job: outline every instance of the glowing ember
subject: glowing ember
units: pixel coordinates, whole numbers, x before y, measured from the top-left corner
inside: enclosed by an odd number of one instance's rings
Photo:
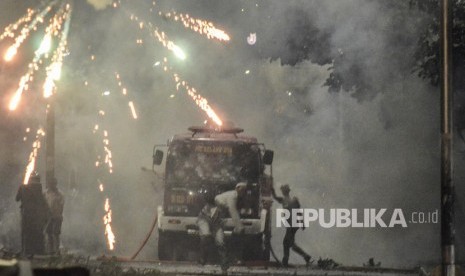
[[[138,118],[134,105],[132,101],[129,102],[129,107],[130,107],[133,118],[136,119]]]
[[[229,41],[230,39],[229,35],[224,31],[215,27],[213,23],[205,20],[197,19],[192,17],[187,14],[178,13],[174,12],[166,13],[159,12],[159,14],[165,18],[171,19],[177,22],[179,21],[183,23],[184,27],[188,28],[200,34],[205,35],[209,39],[213,38],[222,41]]]

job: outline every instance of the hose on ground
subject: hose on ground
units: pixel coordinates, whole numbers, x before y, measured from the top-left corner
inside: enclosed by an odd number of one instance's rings
[[[155,216],[153,221],[149,232],[147,233],[146,237],[142,243],[139,247],[137,251],[134,253],[130,259],[130,260],[134,260],[145,246],[152,234],[155,227],[157,223],[158,217],[158,215],[155,211]]]

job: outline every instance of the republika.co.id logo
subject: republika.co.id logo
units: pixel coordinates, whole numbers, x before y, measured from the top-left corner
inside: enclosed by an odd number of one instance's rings
[[[379,209],[371,208],[361,209],[363,210],[336,208],[327,210],[323,209],[294,209],[290,210],[286,209],[278,208],[276,214],[276,227],[293,227],[297,228],[304,227],[309,227],[311,223],[316,223],[325,228],[331,228],[335,227],[342,228],[346,227],[361,228],[379,228],[408,227],[408,224],[425,224],[438,223],[439,218],[439,214],[438,210],[430,212],[411,212],[407,219],[402,209],[397,208],[390,211],[386,208]]]

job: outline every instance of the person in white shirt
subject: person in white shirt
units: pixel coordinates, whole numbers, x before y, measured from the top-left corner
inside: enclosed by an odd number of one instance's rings
[[[213,237],[220,255],[222,271],[226,271],[228,267],[227,254],[224,241],[223,219],[229,212],[234,224],[234,234],[240,234],[245,230],[240,218],[239,212],[237,208],[237,202],[239,197],[245,196],[247,184],[243,182],[241,182],[236,185],[235,190],[227,191],[214,197],[215,198],[206,199],[206,204],[200,212],[197,222],[199,228],[200,242],[200,264],[206,264],[208,256],[208,245]]]

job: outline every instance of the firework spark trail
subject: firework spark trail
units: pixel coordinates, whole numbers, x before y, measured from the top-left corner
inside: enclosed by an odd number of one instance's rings
[[[31,30],[37,29],[36,28],[39,23],[43,23],[44,19],[45,16],[52,10],[52,6],[57,2],[55,1],[51,3],[40,12],[29,25],[23,27],[18,37],[16,37],[14,44],[9,47],[4,56],[4,60],[8,62],[12,60],[17,53],[18,49],[25,40],[30,34]]]
[[[186,81],[182,80],[177,73],[173,73],[173,79],[176,84],[176,88],[178,91],[181,85],[184,88],[188,94],[194,101],[207,115],[211,119],[219,126],[222,126],[223,122],[209,104],[207,99],[198,94],[195,88],[189,86]],[[185,59],[186,57],[182,49],[173,42],[169,40],[164,32],[160,32],[157,27],[156,27],[151,23],[146,24],[142,21],[140,21],[138,17],[132,14],[130,16],[130,20],[138,23],[140,29],[148,28],[151,36],[155,37],[163,46],[174,53],[178,58]],[[163,69],[165,72],[169,71],[167,63],[168,62],[167,58],[164,58],[164,65]]]
[[[105,214],[103,218],[104,223],[105,227],[105,235],[107,239],[108,246],[110,250],[114,250],[116,239],[116,238],[113,232],[111,224],[112,220],[112,210],[111,210],[109,198],[106,198],[105,201],[104,208],[106,213]]]
[[[108,197],[105,198],[104,209],[105,213],[103,217],[103,221],[105,230],[104,229],[104,234],[106,238],[107,245],[109,250],[114,250],[116,241],[116,237],[113,231],[112,226],[112,212],[110,204],[110,201]],[[104,194],[104,186],[103,182],[99,179],[97,179],[99,186],[99,191]]]
[[[173,42],[168,39],[166,35],[163,31],[161,33],[155,26],[155,29],[151,23],[149,23],[149,25],[153,30],[153,34],[164,47],[171,51],[178,57],[183,60],[186,59],[186,56],[182,49]]]
[[[32,20],[32,16],[36,13],[36,11],[32,9],[28,9],[26,14],[15,22],[5,27],[4,31],[0,36],[0,41],[7,37],[14,38],[15,36],[14,32],[22,25],[27,23],[31,21]]]
[[[172,41],[168,39],[167,35],[162,31],[159,31],[159,29],[151,23],[146,24],[142,21],[136,16],[132,14],[131,16],[130,14],[130,20],[138,23],[140,29],[144,29],[145,28],[149,31],[150,35],[154,37],[167,49],[172,52],[179,58],[183,60],[187,58],[183,50],[177,45]]]
[[[59,24],[60,20],[59,19],[55,20],[55,17],[62,18],[58,12],[53,19],[50,25],[46,28],[46,32],[43,40],[38,50],[35,51],[35,54],[32,62],[28,64],[28,70],[26,74],[21,77],[18,88],[10,101],[9,106],[9,110],[12,111],[16,110],[16,109],[19,104],[22,95],[25,90],[28,90],[29,82],[32,81],[34,72],[38,70],[39,67],[38,64],[41,59],[46,52],[44,48],[47,43],[45,42],[52,38],[52,34],[57,32],[57,29],[61,28],[61,24]]]
[[[110,201],[108,197],[105,198],[104,209],[105,213],[103,217],[103,221],[105,229],[104,234],[106,238],[107,244],[109,250],[114,250],[116,241],[116,237],[113,231],[111,221],[112,223],[112,211],[110,205]],[[111,175],[113,171],[112,158],[112,153],[110,149],[110,145],[108,135],[108,130],[102,130],[103,136],[103,150],[105,153],[104,163],[108,166],[108,171]],[[104,183],[98,179],[97,180],[99,185],[98,187],[100,192],[104,194],[105,188]],[[101,163],[101,157],[102,156],[98,155],[96,163],[95,162],[96,167],[100,167]],[[93,131],[95,135],[100,129],[99,125],[95,124]],[[99,113],[100,116],[105,116],[105,112],[102,110],[100,110]]]
[[[178,13],[174,12],[163,13],[161,12],[157,13],[164,18],[171,19],[177,22],[181,22],[185,27],[190,29],[202,35],[204,35],[209,39],[216,39],[222,41],[229,41],[230,39],[229,35],[224,31],[215,27],[213,23],[205,20],[194,18],[187,14]]]
[[[69,31],[69,27],[71,19],[71,15],[72,9],[68,4],[66,8],[67,9],[65,13],[62,18],[65,18],[64,28],[61,36],[59,44],[52,58],[52,63],[47,67],[46,72],[47,70],[47,76],[43,88],[44,89],[43,96],[46,98],[50,97],[53,93],[55,86],[56,88],[55,81],[59,80],[61,76],[61,71],[63,63],[64,54],[67,48],[67,39]]]
[[[179,91],[181,86],[183,87],[196,104],[205,112],[210,119],[211,119],[220,127],[223,125],[222,121],[213,109],[208,103],[208,100],[202,96],[198,94],[197,90],[193,87],[192,87],[176,73],[174,71],[172,74],[174,82],[176,83],[176,90]],[[164,58],[164,63],[163,70],[168,73],[171,73],[167,63],[168,62],[167,58]]]
[[[112,152],[110,149],[109,143],[108,132],[109,131],[105,130],[102,132],[104,133],[104,137],[103,141],[105,154],[105,164],[107,164],[109,171],[110,174],[114,173],[113,172],[112,153]]]
[[[104,162],[107,166],[108,167],[108,171],[111,175],[113,172],[112,151],[111,151],[109,138],[108,131],[104,129],[103,128],[101,132],[103,135],[103,141],[102,139],[103,146],[103,150],[105,153]],[[95,134],[99,131],[100,127],[97,123],[94,127],[93,132]],[[98,156],[98,160],[96,162],[96,167],[99,167],[101,164],[101,156]],[[100,116],[105,116],[105,112],[102,110],[100,110],[99,113]]]
[[[45,131],[41,128],[40,127],[37,131],[35,139],[32,146],[32,150],[29,157],[28,165],[27,165],[24,179],[23,184],[26,185],[28,184],[30,176],[35,169],[36,159],[38,155],[38,152],[41,147],[41,140],[40,142],[41,137],[45,136]]]
[[[127,94],[127,89],[124,87],[119,74],[118,72],[115,72],[115,75],[118,85],[121,89],[123,96],[127,97],[128,93]],[[128,105],[130,109],[133,119],[135,119],[136,120],[138,118],[136,110],[134,104],[132,100],[129,100]]]

